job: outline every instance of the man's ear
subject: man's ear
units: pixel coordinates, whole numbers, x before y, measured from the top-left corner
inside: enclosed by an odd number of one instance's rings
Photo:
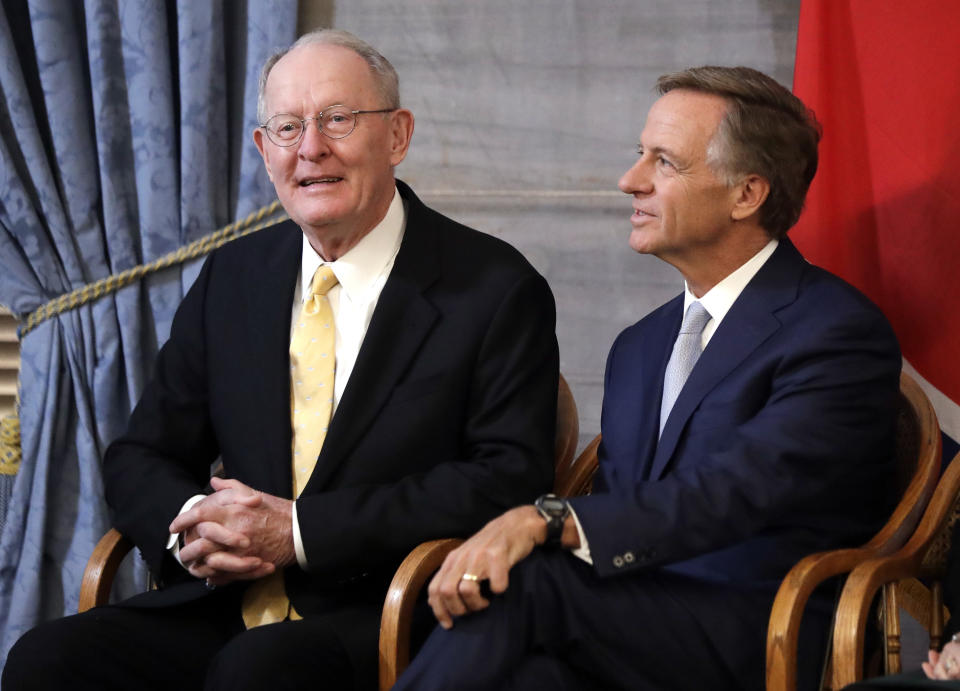
[[[414,117],[411,111],[404,109],[399,109],[391,114],[390,133],[390,160],[392,166],[397,166],[406,156],[414,130]]]
[[[758,212],[769,195],[770,185],[767,179],[757,174],[749,174],[736,185],[736,196],[731,214],[733,219],[738,221],[743,220]]]
[[[268,153],[265,146],[265,135],[264,130],[260,127],[256,127],[253,132],[253,138],[256,146],[263,160],[268,177],[273,183],[273,178]]]

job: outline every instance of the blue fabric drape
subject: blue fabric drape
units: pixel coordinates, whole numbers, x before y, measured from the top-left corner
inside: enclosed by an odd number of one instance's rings
[[[90,282],[152,260],[271,201],[275,196],[249,135],[256,122],[256,79],[265,57],[295,38],[296,3],[136,0],[4,1],[0,26],[0,301],[21,317],[51,299]],[[100,460],[105,447],[121,430],[143,387],[159,345],[166,339],[174,311],[198,267],[176,267],[41,324],[21,344],[20,422],[23,457],[19,474],[0,476],[0,490],[8,499],[6,515],[0,517],[0,667],[16,638],[39,621],[76,611],[81,575],[90,552],[110,523],[103,495]],[[123,575],[118,588],[123,596],[144,587],[142,570],[131,567]]]

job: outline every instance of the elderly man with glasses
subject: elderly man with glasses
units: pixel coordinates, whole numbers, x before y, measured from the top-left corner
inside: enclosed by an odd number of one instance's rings
[[[42,625],[22,638],[10,654],[2,682],[5,689],[159,689],[372,688],[375,684],[380,610],[389,580],[402,557],[421,540],[468,534],[508,507],[530,501],[551,486],[558,364],[553,297],[545,281],[514,248],[429,210],[393,173],[408,151],[414,116],[400,106],[397,75],[385,57],[347,32],[327,30],[308,34],[264,66],[255,141],[290,221],[229,244],[210,257],[177,313],[168,342],[124,435],[109,447],[104,461],[106,490],[117,528],[136,543],[160,587],[122,603]],[[220,457],[225,477],[208,479],[210,465]]]

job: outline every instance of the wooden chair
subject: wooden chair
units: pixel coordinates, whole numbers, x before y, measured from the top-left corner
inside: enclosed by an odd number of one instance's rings
[[[950,617],[943,604],[942,584],[946,571],[954,525],[960,513],[960,453],[951,462],[937,486],[933,496],[916,530],[905,545],[893,554],[864,562],[852,571],[843,590],[837,610],[832,659],[832,686],[836,689],[864,678],[865,643],[872,605],[879,591],[879,620],[882,624],[882,673],[895,674],[901,671],[900,648],[900,607],[909,612],[930,633],[930,649],[937,649],[941,647],[945,620]]]
[[[379,643],[379,688],[384,691],[391,688],[409,663],[411,627],[414,608],[424,586],[440,566],[448,554],[464,541],[460,539],[449,538],[425,542],[416,547],[403,561],[394,576],[386,596],[382,614]],[[599,435],[588,445],[575,462],[571,463],[576,447],[579,429],[576,405],[568,386],[561,375],[558,397],[557,427],[555,449],[555,477],[554,492],[561,497],[589,493],[597,466],[597,448],[600,442]]]
[[[118,569],[125,556],[133,547],[133,543],[112,527],[99,541],[89,559],[82,578],[78,607],[78,612],[82,613],[94,607],[108,603],[111,589]]]
[[[941,437],[936,415],[929,400],[914,380],[903,372],[900,379],[900,402],[896,438],[896,484],[901,498],[888,521],[872,539],[861,547],[820,552],[805,557],[790,570],[779,588],[772,609],[768,627],[766,661],[766,691],[795,691],[797,683],[797,651],[801,618],[809,597],[816,587],[831,577],[851,572],[856,567],[869,559],[890,554],[902,546],[916,527],[932,495],[940,471]]]

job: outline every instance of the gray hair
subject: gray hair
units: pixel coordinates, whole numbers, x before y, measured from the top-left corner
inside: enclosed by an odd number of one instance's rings
[[[396,71],[390,62],[372,46],[350,32],[338,29],[318,29],[303,35],[289,47],[273,54],[266,60],[260,74],[258,86],[257,117],[261,125],[266,119],[265,88],[270,71],[281,58],[291,51],[301,46],[318,44],[339,46],[351,50],[365,60],[376,83],[377,88],[384,101],[381,107],[393,109],[400,108],[399,81]]]
[[[770,183],[769,195],[759,212],[760,225],[773,237],[782,238],[796,222],[802,210],[806,193],[818,167],[818,144],[822,132],[814,115],[801,100],[772,78],[752,68],[705,66],[663,75],[657,81],[657,91],[661,96],[675,89],[685,89],[720,96],[728,103],[727,110],[708,146],[706,163],[731,187],[748,174],[758,174]]]

